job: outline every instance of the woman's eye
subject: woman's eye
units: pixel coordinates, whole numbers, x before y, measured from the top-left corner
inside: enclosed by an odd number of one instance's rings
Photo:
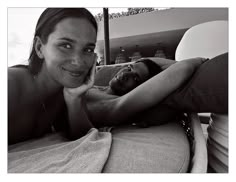
[[[86,47],[85,52],[90,53],[94,53],[94,49],[92,48],[87,48]]]
[[[66,49],[71,49],[72,47],[70,44],[66,43],[62,44],[61,43],[61,47],[62,47]]]

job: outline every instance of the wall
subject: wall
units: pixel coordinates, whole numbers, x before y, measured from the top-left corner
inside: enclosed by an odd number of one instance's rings
[[[111,59],[113,59],[118,52],[120,45],[121,47],[123,43],[128,52],[132,52],[133,49],[138,42],[142,39],[142,44],[146,44],[144,46],[146,50],[151,48],[146,46],[148,44],[152,44],[152,48],[157,42],[163,42],[169,46],[172,54],[175,50],[178,43],[186,30],[194,25],[209,21],[218,20],[228,20],[228,8],[173,8],[171,9],[157,11],[135,15],[113,19],[109,20],[110,36],[110,41]],[[103,22],[99,22],[99,27],[97,47],[97,51],[101,56],[104,51],[104,43]],[[171,38],[166,42],[160,38],[160,32],[164,36],[168,37],[168,31]],[[152,35],[151,40],[148,35]],[[171,41],[174,45],[169,45]]]
[[[109,20],[110,28],[110,38],[117,38],[131,36],[144,34],[158,32],[167,31],[177,29],[181,29],[188,28],[194,25],[205,22],[215,20],[228,20],[228,13],[227,8],[174,8],[172,9],[162,10],[130,16],[113,19]],[[103,33],[104,35],[103,28],[103,22],[99,22],[99,27],[98,40],[103,40],[104,38]]]

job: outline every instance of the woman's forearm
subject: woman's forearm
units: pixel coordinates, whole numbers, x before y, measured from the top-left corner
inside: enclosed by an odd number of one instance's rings
[[[93,126],[91,122],[89,121],[88,116],[85,110],[85,106],[83,102],[84,102],[82,97],[78,97],[80,98],[73,99],[69,101],[67,99],[66,103],[68,111],[69,125],[69,134],[71,139],[77,139],[85,135]]]
[[[146,58],[151,60],[159,66],[160,66],[162,70],[165,70],[166,69],[173,64],[177,63],[176,62],[175,60],[166,59],[164,58],[152,57],[148,57]]]

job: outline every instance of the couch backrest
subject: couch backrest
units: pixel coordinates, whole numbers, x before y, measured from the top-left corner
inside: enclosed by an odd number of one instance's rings
[[[228,52],[228,21],[218,20],[220,21],[212,21],[200,24],[192,27],[186,31],[179,44],[176,50],[175,56],[175,60],[178,61],[185,59],[196,57],[199,57],[212,58],[223,53]]]
[[[105,66],[105,65],[100,68],[97,72],[95,76],[95,82],[94,84],[98,86],[108,86],[109,82],[115,75],[115,74],[124,66],[119,64],[115,64],[113,65]]]

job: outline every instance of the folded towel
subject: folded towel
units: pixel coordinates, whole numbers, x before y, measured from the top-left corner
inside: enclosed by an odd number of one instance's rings
[[[85,136],[77,140],[73,141],[67,141],[57,134],[40,139],[22,143],[23,144],[17,144],[8,148],[8,172],[11,173],[97,173],[101,172],[108,158],[112,140],[111,133],[107,132],[101,132],[94,128],[92,128]]]

